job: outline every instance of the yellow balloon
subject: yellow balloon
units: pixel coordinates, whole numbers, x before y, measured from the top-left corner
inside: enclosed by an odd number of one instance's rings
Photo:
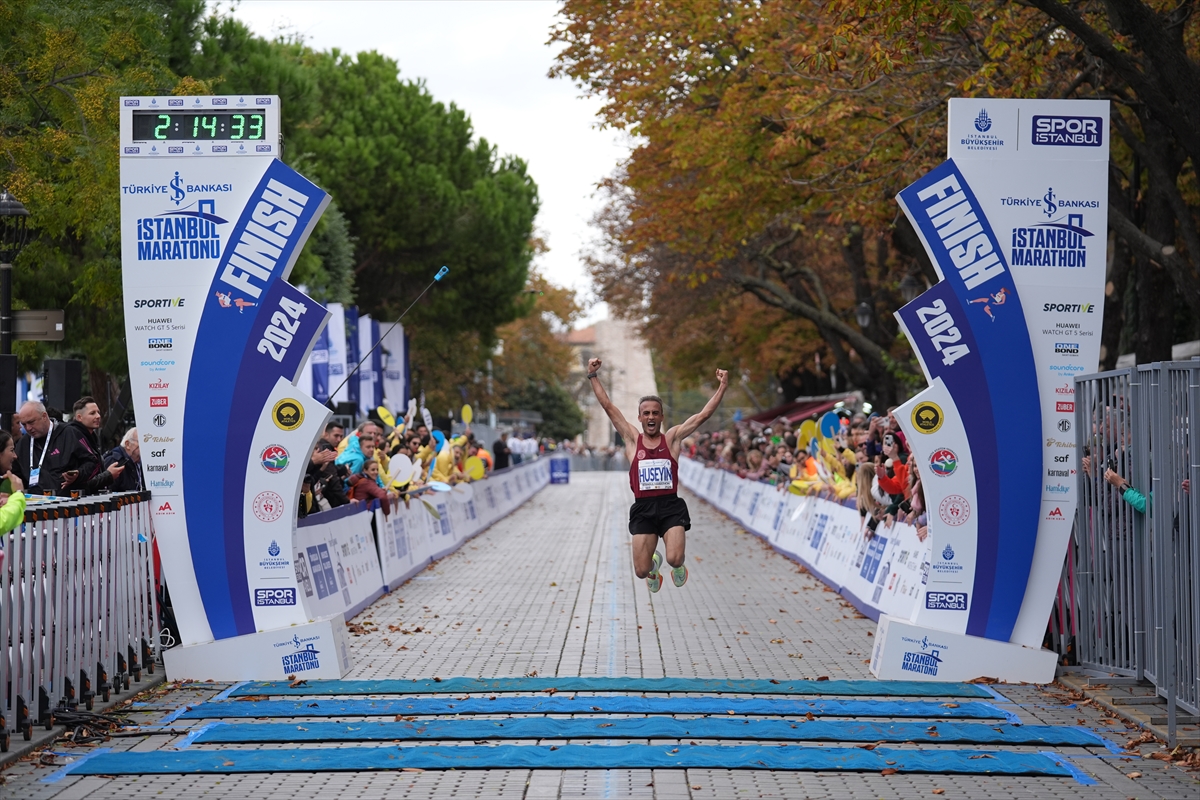
[[[485,466],[482,460],[477,456],[472,456],[467,458],[464,464],[464,468],[467,475],[473,480],[478,480],[483,478],[485,474]]]
[[[464,404],[460,413],[460,417],[464,424],[471,424],[473,417],[473,410],[469,404]]]
[[[801,424],[797,438],[797,446],[801,449],[807,449],[810,440],[819,434],[817,423],[810,419],[805,421]]]

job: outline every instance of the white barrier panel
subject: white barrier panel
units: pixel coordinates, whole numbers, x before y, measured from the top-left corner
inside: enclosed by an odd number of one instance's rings
[[[442,520],[435,519],[421,502],[413,499],[407,509],[402,505],[388,518],[379,511],[375,512],[384,583],[389,589],[394,588],[423,569],[431,562],[457,549],[462,543],[513,511],[550,482],[549,459],[538,459],[505,470],[485,480],[470,484],[470,497],[454,492],[438,495],[424,495],[440,514]]]
[[[0,537],[3,558],[0,581],[0,671],[0,747],[7,752],[10,728],[23,732],[28,740],[33,723],[50,726],[53,712],[62,706],[73,710],[80,702],[90,709],[97,695],[107,702],[111,692],[129,688],[130,678],[140,682],[143,668],[153,672],[158,643],[158,622],[155,604],[149,493],[125,493],[96,498],[38,503],[27,508],[24,524]]]
[[[865,537],[863,522],[856,509],[828,500],[795,495],[764,483],[742,479],[730,472],[706,467],[697,461],[680,458],[680,478],[683,485],[770,543],[777,550],[797,560],[873,620],[883,615],[910,617],[929,573],[930,541],[920,542],[914,527],[900,522],[888,528],[881,524],[872,538]]]

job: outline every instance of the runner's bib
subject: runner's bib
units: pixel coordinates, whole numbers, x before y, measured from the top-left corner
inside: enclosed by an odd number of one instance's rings
[[[674,485],[671,459],[642,459],[638,465],[638,475],[639,489],[643,491],[664,490],[672,490]]]

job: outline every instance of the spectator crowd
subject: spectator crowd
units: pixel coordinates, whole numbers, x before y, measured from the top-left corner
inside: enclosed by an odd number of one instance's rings
[[[821,497],[856,507],[862,519],[864,535],[872,537],[881,523],[887,528],[900,521],[913,525],[922,541],[927,537],[927,516],[920,471],[910,455],[907,441],[890,410],[887,414],[868,414],[836,408],[837,428],[829,437],[821,433],[815,420],[793,423],[781,417],[768,426],[757,422],[737,422],[729,429],[699,434],[684,442],[684,453],[706,465],[734,473],[742,478],[770,483],[782,491]]]

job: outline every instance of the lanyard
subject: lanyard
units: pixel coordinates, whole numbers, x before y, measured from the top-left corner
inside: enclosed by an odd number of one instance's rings
[[[30,452],[31,472],[35,471],[39,471],[44,461],[45,455],[51,441],[50,437],[53,431],[54,423],[52,419],[50,421],[50,427],[46,435],[46,441],[37,465],[36,470],[32,469],[34,437],[30,436]]]

